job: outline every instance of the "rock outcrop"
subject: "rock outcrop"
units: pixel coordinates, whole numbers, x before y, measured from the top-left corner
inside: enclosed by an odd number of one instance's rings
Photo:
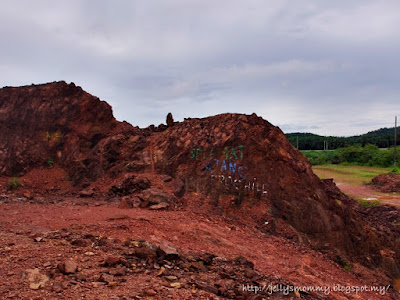
[[[121,184],[113,186],[109,192],[122,196],[138,193],[138,197],[152,205],[168,205],[176,200],[172,194],[179,199],[190,197],[191,193],[202,194],[208,199],[213,208],[209,213],[220,213],[243,222],[254,222],[266,233],[283,235],[290,239],[309,245],[334,257],[340,257],[339,261],[356,261],[371,267],[383,267],[391,277],[399,276],[400,252],[398,241],[398,230],[389,224],[383,225],[383,230],[378,230],[370,223],[363,219],[363,214],[356,209],[356,202],[342,194],[330,180],[322,181],[315,176],[305,157],[290,144],[281,130],[256,115],[224,114],[202,119],[188,119],[180,123],[142,129],[115,120],[109,105],[72,84],[60,82],[42,85],[17,88],[4,88],[0,90],[0,171],[2,175],[14,176],[44,165],[51,159],[66,170],[74,183],[87,185],[102,177],[106,178],[121,179]],[[164,183],[171,182],[173,193],[149,189],[152,183],[125,176],[126,173],[133,174],[145,173],[170,179]]]
[[[174,121],[173,117],[171,113],[168,113],[166,120],[167,125],[168,127],[172,127],[174,125]]]
[[[36,167],[46,166],[55,162],[69,169],[84,157],[93,147],[116,127],[117,123],[112,114],[111,107],[105,102],[83,91],[80,87],[62,82],[56,82],[42,85],[35,85],[20,87],[8,87],[0,89],[0,157],[1,165],[0,170],[1,174],[12,176],[18,175]]]

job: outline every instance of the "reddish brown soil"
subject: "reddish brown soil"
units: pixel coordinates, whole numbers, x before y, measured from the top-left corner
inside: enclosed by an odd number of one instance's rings
[[[183,252],[209,253],[230,259],[240,255],[245,257],[255,264],[255,269],[264,274],[286,279],[296,286],[333,286],[338,284],[343,286],[388,285],[387,279],[359,265],[354,265],[351,272],[345,271],[322,254],[279,237],[263,234],[256,227],[233,225],[225,219],[205,215],[200,212],[194,213],[185,209],[178,211],[151,211],[143,209],[122,210],[111,204],[97,202],[99,206],[77,205],[82,199],[48,196],[45,202],[54,200],[54,204],[41,204],[21,202],[15,197],[10,197],[8,203],[0,204],[1,265],[0,280],[3,284],[0,289],[1,299],[39,298],[50,299],[61,298],[84,299],[127,299],[136,293],[142,296],[147,289],[154,288],[157,292],[156,299],[165,299],[169,294],[178,299],[216,298],[212,294],[187,287],[179,290],[163,287],[159,278],[153,274],[130,275],[125,282],[118,282],[116,286],[110,286],[83,281],[71,280],[70,276],[65,275],[57,280],[65,283],[66,288],[56,293],[52,287],[57,281],[53,278],[45,288],[38,290],[31,290],[23,274],[26,269],[38,268],[44,272],[66,259],[73,258],[90,271],[100,274],[103,270],[99,265],[106,254],[90,246],[81,247],[73,246],[63,240],[49,241],[39,239],[47,233],[65,228],[74,232],[85,232],[122,240],[131,238],[147,240],[155,244],[168,244],[179,249]],[[365,293],[361,294],[332,292],[328,299],[395,299],[390,296],[377,293]],[[110,217],[122,216],[126,219],[110,220]],[[84,256],[85,252],[95,252],[94,256]],[[320,293],[312,293],[317,297],[327,297]],[[235,282],[238,287],[243,283]],[[34,242],[37,237],[39,242]]]

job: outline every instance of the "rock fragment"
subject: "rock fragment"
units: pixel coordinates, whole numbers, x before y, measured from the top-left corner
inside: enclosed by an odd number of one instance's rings
[[[80,197],[93,197],[94,193],[95,193],[94,190],[90,189],[86,190],[82,190],[79,194]]]
[[[99,278],[99,282],[104,282],[108,284],[112,282],[115,282],[114,276],[109,274],[103,273],[102,273]]]
[[[23,194],[24,197],[30,200],[33,199],[33,195],[32,192],[31,192],[27,190],[27,192],[26,190]]]
[[[152,289],[149,289],[145,291],[145,294],[148,296],[153,297],[151,296],[156,296],[157,294],[157,292],[156,291]]]
[[[37,268],[33,269],[27,269],[25,272],[27,279],[28,280],[30,289],[35,290],[45,287],[46,283],[49,281],[49,277],[46,275],[41,274],[39,269]]]
[[[72,274],[76,272],[78,267],[78,264],[73,260],[66,260],[66,261],[57,265],[57,270],[58,268],[59,272],[67,275],[68,274]]]
[[[153,188],[145,190],[139,196],[144,202],[148,201],[150,205],[159,204],[162,202],[170,203],[174,201],[174,198],[166,193],[154,188]]]
[[[116,256],[111,255],[109,256],[105,259],[104,266],[109,267],[111,267],[116,265],[120,263],[121,261],[121,259],[120,258]]]
[[[149,209],[154,210],[159,210],[168,208],[170,205],[169,203],[165,202],[161,202],[161,203],[153,205],[150,206]]]
[[[166,244],[161,244],[157,249],[157,254],[160,258],[161,259],[171,260],[175,260],[179,258],[179,254],[177,250],[178,249],[173,248],[173,247]]]
[[[122,209],[127,209],[139,207],[141,203],[141,201],[138,197],[130,195],[129,196],[125,196],[121,198],[121,202],[119,203],[118,207]]]

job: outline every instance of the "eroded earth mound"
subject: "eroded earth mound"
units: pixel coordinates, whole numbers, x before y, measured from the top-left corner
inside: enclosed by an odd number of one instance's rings
[[[377,176],[372,179],[372,182],[377,189],[383,192],[392,193],[390,192],[395,192],[399,193],[400,191],[400,175],[396,174],[382,174]]]
[[[359,207],[356,202],[346,196],[329,180],[320,180],[313,172],[305,157],[290,144],[281,130],[256,115],[226,114],[200,119],[187,119],[183,122],[174,122],[171,115],[168,125],[152,126],[142,129],[115,120],[109,105],[72,84],[57,82],[16,88],[7,87],[0,90],[0,173],[4,176],[27,176],[38,169],[53,170],[65,173],[66,182],[54,189],[49,188],[43,189],[44,181],[30,184],[28,179],[20,184],[30,192],[23,197],[36,201],[31,194],[43,196],[50,193],[77,197],[87,204],[105,200],[120,203],[121,208],[184,210],[204,213],[227,219],[234,224],[252,226],[266,237],[274,236],[286,239],[319,252],[345,269],[352,264],[358,264],[383,273],[390,283],[400,277],[400,263],[399,230],[400,212],[394,209],[389,212],[392,219],[376,221],[372,213]],[[129,255],[122,253],[126,257],[121,267],[130,268]],[[197,264],[202,260],[185,258],[178,265],[192,261]],[[186,281],[195,285],[197,278]],[[221,291],[220,296],[229,297]]]

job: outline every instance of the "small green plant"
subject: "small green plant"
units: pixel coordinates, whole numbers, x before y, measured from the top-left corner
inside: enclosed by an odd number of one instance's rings
[[[345,270],[347,271],[351,271],[352,267],[352,265],[345,259],[338,255],[334,258],[334,261],[339,265]]]
[[[19,178],[15,177],[13,178],[7,182],[8,189],[13,190],[13,189],[17,189],[20,183],[20,182]]]
[[[398,226],[400,226],[400,222],[394,222],[393,225]]]
[[[352,268],[352,264],[351,266],[350,264],[346,262],[343,267],[343,269],[349,272],[349,270],[350,272]]]
[[[47,163],[50,168],[51,167],[54,165],[54,159],[50,158],[47,160]]]
[[[359,199],[358,202],[361,206],[366,207],[376,207],[381,205],[381,202],[378,200],[371,200]]]

